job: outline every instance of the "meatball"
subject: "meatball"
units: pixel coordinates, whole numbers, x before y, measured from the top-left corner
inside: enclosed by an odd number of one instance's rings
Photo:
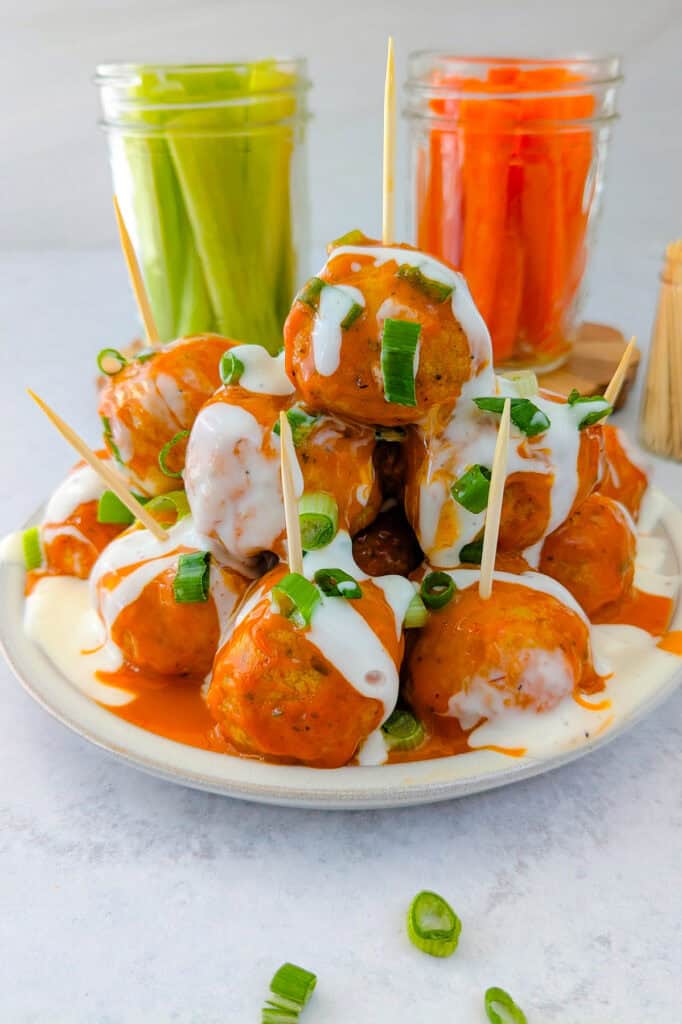
[[[78,462],[48,501],[39,529],[43,558],[40,574],[75,576],[82,579],[87,579],[101,551],[125,529],[125,524],[99,523],[98,518],[98,503],[106,487],[99,476],[86,462]],[[107,451],[97,451],[97,455],[104,461],[110,459]]]
[[[132,529],[112,544],[95,568],[93,578],[96,604],[111,643],[118,647],[128,665],[153,675],[205,677],[210,670],[222,630],[248,583],[244,577],[210,558],[208,599],[191,602],[177,602],[174,590],[180,555],[198,550],[190,521],[184,520],[170,531],[171,539],[162,545],[144,530]],[[150,553],[156,548],[155,556],[140,557],[138,542]]]
[[[285,324],[284,331],[287,372],[308,405],[370,424],[395,425],[419,422],[434,408],[453,405],[464,381],[469,378],[477,360],[490,362],[490,338],[476,310],[463,277],[439,261],[407,246],[380,248],[376,242],[360,246],[342,246],[332,251],[323,270],[299,293]],[[417,349],[410,370],[410,387],[414,376],[414,396],[407,396],[405,405],[386,394],[382,352],[386,320],[408,321],[419,325]]]
[[[339,508],[339,526],[355,534],[377,516],[382,500],[373,458],[375,443],[374,431],[360,425],[345,423],[333,416],[314,416],[298,405],[292,407],[292,397],[249,392],[237,384],[222,388],[203,408],[193,428],[187,452],[185,476],[188,497],[198,529],[212,536],[217,536],[232,555],[245,562],[269,550],[284,558],[286,550],[280,471],[280,441],[275,429],[281,411],[288,408],[300,471],[299,488],[307,493],[326,492],[334,498]]]
[[[622,600],[631,590],[633,582],[636,541],[629,517],[619,502],[595,492],[587,498],[564,524],[546,538],[541,554],[540,571],[559,581],[575,598],[589,617],[604,613],[609,606]]]
[[[182,445],[169,455],[168,467],[176,476],[164,474],[159,463],[159,451],[177,434],[190,429],[201,407],[220,385],[219,365],[223,353],[235,343],[218,335],[206,334],[182,339],[161,347],[147,357],[134,359],[108,380],[100,394],[99,413],[103,424],[105,441],[112,454],[127,471],[132,484],[151,496],[176,489],[178,476],[182,468]]]
[[[357,534],[353,540],[353,557],[361,569],[372,577],[394,574],[407,576],[420,565],[423,559],[423,554],[402,508],[397,505],[383,511],[371,525]]]
[[[246,598],[243,612],[238,613],[234,631],[216,656],[206,701],[224,737],[243,754],[331,769],[348,763],[369,734],[379,727],[395,705],[403,646],[393,612],[381,590],[371,582],[361,583],[361,599],[323,598],[313,613],[311,628],[305,629],[279,613],[272,601],[272,589],[288,571],[279,566],[258,582],[254,593]],[[343,674],[350,662],[361,675],[360,685]]]
[[[407,667],[407,695],[418,716],[437,734],[442,716],[457,718],[465,729],[473,727],[480,719],[496,717],[508,707],[539,712],[550,710],[576,689],[589,691],[602,685],[592,666],[588,623],[573,609],[569,594],[565,603],[546,588],[536,589],[520,578],[498,574],[489,600],[480,599],[477,580],[459,590],[443,609],[433,612],[415,642]],[[452,574],[462,584],[478,574],[463,572]]]
[[[607,423],[602,428],[604,451],[604,470],[598,486],[599,492],[618,501],[625,506],[636,522],[639,515],[640,505],[648,485],[647,473],[632,459],[630,446],[621,430]]]

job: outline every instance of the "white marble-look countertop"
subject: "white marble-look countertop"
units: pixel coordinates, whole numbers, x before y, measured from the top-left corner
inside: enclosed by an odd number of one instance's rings
[[[303,1019],[310,1024],[420,1024],[429,1020],[485,1024],[481,993],[491,984],[507,988],[525,1009],[530,1024],[666,1024],[680,1020],[682,810],[681,801],[682,695],[678,694],[631,733],[580,761],[535,780],[456,802],[399,811],[328,813],[259,807],[173,786],[119,764],[57,724],[26,696],[3,662],[0,666],[0,1020],[16,1024],[116,1024],[120,1022],[222,1024],[257,1022],[270,975],[286,959],[318,972],[318,989]],[[88,401],[96,351],[125,343],[133,329],[132,304],[118,253],[96,250],[88,252],[5,253],[0,259],[0,393],[2,452],[0,534],[18,526],[56,484],[72,461],[65,446],[24,394],[32,385],[92,441],[97,436],[94,403]],[[648,337],[655,300],[658,253],[641,254],[627,281],[614,276],[606,259],[598,269],[590,312]],[[460,946],[454,957],[440,962],[416,952],[405,935],[404,916],[411,897],[422,888],[436,889],[451,901],[464,923]],[[682,503],[682,467],[658,462],[654,478],[671,496]],[[621,419],[636,422],[635,401]]]

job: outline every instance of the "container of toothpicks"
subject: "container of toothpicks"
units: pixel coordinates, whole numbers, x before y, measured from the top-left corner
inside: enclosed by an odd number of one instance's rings
[[[682,239],[667,246],[662,274],[658,306],[652,337],[641,411],[640,434],[642,442],[651,452],[682,461]]]

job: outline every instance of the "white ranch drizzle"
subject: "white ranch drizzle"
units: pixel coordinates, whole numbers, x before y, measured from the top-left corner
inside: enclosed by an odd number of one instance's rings
[[[243,344],[234,347],[229,351],[244,365],[244,370],[239,380],[239,386],[250,392],[278,396],[284,396],[292,394],[295,389],[285,372],[283,351],[275,356],[271,356],[263,346],[256,344]]]
[[[47,504],[41,525],[48,524],[61,524],[73,514],[80,505],[99,499],[106,488],[100,477],[89,465],[85,464],[74,467],[69,474],[52,494]]]
[[[332,376],[340,365],[342,339],[342,323],[355,303],[365,308],[365,300],[361,290],[347,285],[325,285],[320,294],[319,305],[314,324],[312,338],[315,367],[322,376]]]

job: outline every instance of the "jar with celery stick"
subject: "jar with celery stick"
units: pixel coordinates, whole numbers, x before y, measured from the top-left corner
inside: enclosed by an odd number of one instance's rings
[[[301,273],[298,264],[307,251],[307,201],[305,151],[308,82],[304,60],[269,60],[248,63],[209,65],[110,64],[98,66],[96,77],[109,144],[114,188],[140,264],[161,341],[211,330],[241,341],[260,343],[273,353],[281,348],[281,329]]]
[[[452,264],[465,274],[475,300],[491,332],[496,366],[550,370],[565,361],[578,326],[585,291],[586,273],[604,181],[604,166],[621,79],[619,58],[526,59],[452,56],[444,53],[422,52],[409,56],[406,113],[410,125],[412,222],[417,245]]]

